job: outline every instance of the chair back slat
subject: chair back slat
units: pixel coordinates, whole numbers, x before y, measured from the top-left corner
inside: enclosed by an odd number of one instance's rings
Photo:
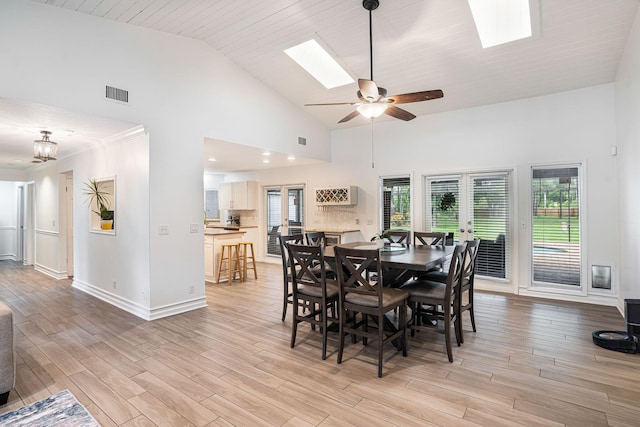
[[[294,296],[296,292],[298,285],[313,286],[322,288],[326,282],[326,275],[323,250],[321,246],[297,244],[288,242],[287,247],[289,255],[290,272],[292,279]],[[319,266],[319,269],[314,270],[314,266]]]
[[[321,231],[322,232],[307,232],[306,235],[306,240],[308,245],[319,245],[323,247],[326,247],[327,245],[325,233]]]
[[[338,282],[340,286],[340,292],[343,297],[346,294],[351,293],[376,296],[380,305],[382,302],[382,271],[379,256],[379,251],[376,249],[356,249],[336,246],[334,250],[338,274]]]
[[[388,230],[383,233],[389,236],[385,239],[390,243],[401,243],[410,244],[410,238],[411,230]]]
[[[445,238],[447,233],[441,232],[414,232],[413,245],[427,245],[436,246],[434,245],[445,246]]]

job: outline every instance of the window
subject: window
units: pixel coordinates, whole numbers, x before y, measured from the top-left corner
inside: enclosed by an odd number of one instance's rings
[[[381,211],[381,229],[384,230],[394,229],[398,230],[411,230],[411,187],[409,175],[404,177],[382,178]]]
[[[580,166],[564,167],[532,168],[532,278],[534,284],[549,284],[576,287],[581,285],[581,244],[580,215],[581,210],[580,189]]]
[[[220,215],[219,214],[218,190],[205,190],[205,215],[206,219],[219,219]]]

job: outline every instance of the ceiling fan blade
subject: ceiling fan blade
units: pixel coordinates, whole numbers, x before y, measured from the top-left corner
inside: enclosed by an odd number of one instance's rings
[[[371,80],[362,79],[358,79],[358,84],[360,92],[365,99],[371,101],[375,101],[380,97],[377,85]]]
[[[424,91],[404,94],[396,95],[389,96],[387,99],[390,104],[401,104],[408,103],[425,101],[444,97],[443,96],[443,90],[430,90],[428,91]]]
[[[339,121],[338,123],[343,123],[348,121],[358,116],[360,113],[356,110],[346,116]]]
[[[396,118],[406,121],[413,120],[416,116],[409,112],[405,110],[398,107],[396,107],[392,105],[388,105],[387,109],[385,110],[385,114],[389,115]]]
[[[343,105],[357,105],[362,104],[359,102],[341,102],[337,103],[329,103],[309,104],[304,104],[304,106],[324,106]]]

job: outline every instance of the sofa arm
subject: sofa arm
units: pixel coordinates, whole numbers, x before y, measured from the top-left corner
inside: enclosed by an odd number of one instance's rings
[[[5,404],[9,393],[14,387],[15,383],[15,369],[14,346],[13,323],[13,317],[11,309],[0,300],[0,405]]]

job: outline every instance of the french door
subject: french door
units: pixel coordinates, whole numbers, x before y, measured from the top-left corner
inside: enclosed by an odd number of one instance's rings
[[[425,192],[425,229],[429,231],[450,233],[450,241],[459,242],[476,238],[481,239],[476,262],[476,274],[506,280],[510,280],[511,210],[510,172],[498,172],[441,176],[426,176],[424,184]]]
[[[269,187],[265,189],[266,210],[267,250],[267,255],[280,256],[280,248],[278,238],[279,235],[287,235],[304,233],[304,185],[293,186]]]

